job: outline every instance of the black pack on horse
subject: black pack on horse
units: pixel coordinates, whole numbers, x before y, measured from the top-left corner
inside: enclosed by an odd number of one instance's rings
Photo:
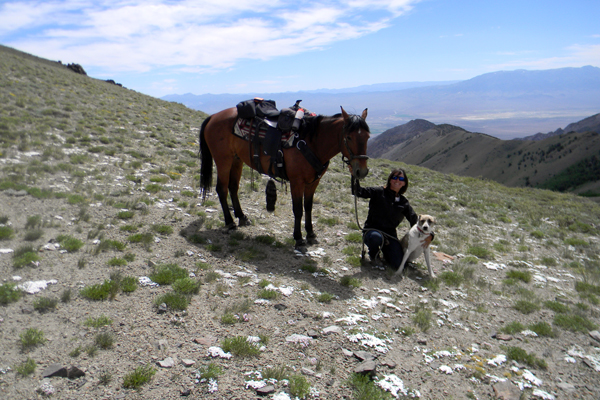
[[[283,150],[285,169],[290,185],[295,220],[293,236],[295,241],[296,248],[301,248],[307,244],[302,238],[301,223],[304,205],[306,238],[309,245],[318,243],[312,225],[312,216],[313,196],[322,176],[326,170],[330,159],[341,152],[343,161],[352,166],[352,174],[360,180],[368,174],[367,161],[367,142],[370,136],[369,128],[365,120],[367,116],[367,108],[363,111],[361,116],[349,114],[341,107],[341,115],[306,117],[295,146]],[[213,158],[217,168],[216,190],[222,207],[226,226],[233,230],[236,226],[228,207],[227,198],[228,192],[231,198],[235,217],[239,219],[239,227],[251,223],[241,210],[238,194],[239,184],[244,163],[256,170],[252,158],[251,143],[233,134],[234,125],[238,116],[237,108],[233,107],[213,114],[204,121],[199,134],[201,163],[200,180],[201,189],[204,199],[212,184],[212,174]],[[261,170],[267,172],[271,158],[265,155],[260,157]],[[316,168],[316,162],[321,168]]]

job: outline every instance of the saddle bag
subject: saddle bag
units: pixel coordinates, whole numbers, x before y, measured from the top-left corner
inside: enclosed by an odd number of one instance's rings
[[[280,110],[277,124],[277,128],[282,132],[289,132],[292,128],[294,121],[296,112],[289,108],[284,108]]]
[[[268,118],[279,115],[279,111],[277,110],[275,101],[271,100],[266,100],[258,98],[248,100],[237,103],[236,107],[238,112],[238,118],[251,119],[257,117],[264,118]]]

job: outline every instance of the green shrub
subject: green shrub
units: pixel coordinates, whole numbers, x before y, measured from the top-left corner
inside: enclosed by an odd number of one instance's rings
[[[164,303],[171,309],[176,310],[186,310],[189,304],[189,299],[187,296],[180,293],[172,292],[167,292],[155,298],[154,303],[157,306]]]
[[[542,321],[542,322],[535,323],[528,326],[528,329],[534,332],[539,336],[548,337],[555,337],[556,335],[554,331],[551,326],[547,323]]]
[[[288,384],[289,391],[293,398],[305,399],[309,395],[310,391],[310,384],[303,375],[291,375],[288,379],[289,383]]]
[[[432,312],[429,308],[422,304],[417,304],[415,308],[415,313],[412,318],[415,325],[420,328],[422,332],[427,332],[431,326],[432,316]]]
[[[502,328],[501,331],[508,334],[513,334],[521,332],[526,329],[525,328],[521,323],[517,321],[513,321]]]
[[[28,357],[26,361],[14,367],[16,373],[23,376],[28,376],[32,374],[35,370],[37,366],[36,362],[31,358]]]
[[[91,300],[105,300],[110,297],[113,298],[117,291],[118,292],[119,287],[118,283],[111,280],[106,280],[101,284],[95,284],[87,286],[80,290],[80,295]]]
[[[273,367],[269,366],[264,369],[261,373],[263,379],[266,380],[274,379],[276,381],[288,380],[290,372],[290,368],[286,365],[281,365],[283,366]]]
[[[457,287],[461,285],[464,281],[464,277],[460,274],[456,272],[452,271],[444,271],[439,275],[439,279],[441,279],[446,285],[451,286]]]
[[[230,312],[227,312],[221,316],[221,322],[222,324],[231,325],[237,323],[239,320],[240,319]]]
[[[39,344],[43,344],[46,340],[43,331],[39,330],[36,328],[28,328],[27,330],[19,334],[21,346],[24,350],[37,346]]]
[[[129,210],[122,210],[117,213],[117,218],[122,219],[130,219],[134,217],[135,215],[135,213],[133,211]]]
[[[480,246],[471,246],[467,249],[467,253],[482,259],[489,259],[493,258],[493,256],[492,252],[488,249],[484,247]]]
[[[538,359],[533,353],[528,353],[520,347],[509,347],[507,350],[507,358],[515,361],[525,363],[530,366],[539,368],[543,369],[547,369],[547,365],[546,361],[542,359]]]
[[[201,282],[188,277],[177,279],[177,280],[173,282],[172,287],[174,291],[182,294],[189,295],[198,294],[200,288]]]
[[[247,357],[258,356],[260,353],[259,347],[254,344],[249,342],[246,337],[241,336],[237,336],[233,338],[227,338],[223,339],[221,343],[221,347],[224,352],[229,352],[236,356],[241,357]]]
[[[6,305],[18,301],[23,295],[23,290],[17,289],[15,284],[11,283],[5,283],[0,285],[0,305]]]
[[[576,238],[569,238],[564,241],[566,243],[564,244],[570,245],[574,247],[587,247],[589,246],[589,242],[585,241],[584,239]]]
[[[561,303],[557,301],[545,301],[544,304],[545,307],[555,312],[556,313],[568,313],[570,312],[570,308],[562,303]]]
[[[150,381],[155,374],[157,370],[149,364],[138,367],[131,373],[125,375],[123,379],[123,388],[139,389],[141,386]]]
[[[173,233],[173,229],[172,226],[168,225],[152,225],[152,230],[157,233],[163,235],[169,235]]]
[[[345,236],[345,240],[352,243],[362,243],[363,238],[361,233],[359,232],[350,232]]]
[[[524,314],[529,314],[540,309],[539,305],[535,303],[525,300],[517,300],[513,306],[513,308],[519,311]]]
[[[586,333],[592,330],[596,329],[597,326],[593,322],[582,316],[574,314],[556,314],[554,318],[554,324],[562,328],[575,332],[582,332]]]
[[[122,251],[126,248],[126,244],[116,240],[105,239],[107,240],[102,240],[98,245],[95,250],[95,254],[100,254],[98,253],[103,252],[113,250]]]
[[[113,322],[110,318],[104,315],[100,315],[98,318],[94,318],[90,317],[85,320],[84,325],[90,327],[99,328],[103,326],[111,325]]]
[[[388,400],[392,399],[392,395],[378,386],[371,380],[369,376],[360,374],[354,373],[348,381],[349,386],[353,388],[353,399],[358,400]]]
[[[526,283],[528,283],[531,281],[532,277],[531,273],[529,271],[515,270],[511,270],[506,273],[507,278],[512,279],[520,280]]]
[[[544,233],[538,230],[534,230],[536,231],[531,232],[530,235],[535,238],[537,239],[541,239],[545,236]]]
[[[138,280],[136,277],[128,276],[122,279],[120,283],[121,289],[122,291],[126,293],[130,293],[136,290],[138,286]]]
[[[362,284],[360,279],[354,278],[348,275],[344,275],[340,280],[340,285],[345,286],[357,288],[361,286]]]
[[[200,379],[205,379],[207,380],[212,379],[217,380],[218,376],[223,374],[222,368],[218,365],[214,363],[210,362],[207,366],[203,366],[199,368],[198,372]]]
[[[12,227],[8,226],[0,226],[0,240],[10,240],[14,235],[14,231]]]
[[[64,249],[71,253],[74,252],[78,251],[84,244],[84,242],[68,235],[58,235],[57,240],[63,249]]]
[[[42,223],[42,219],[40,215],[35,215],[31,216],[28,216],[27,219],[25,226],[25,230],[26,228],[27,230],[36,228],[40,227]]]
[[[317,297],[317,301],[323,303],[330,303],[335,297],[336,296],[332,294],[327,292],[322,292],[324,293],[320,293]]]
[[[36,298],[33,302],[33,308],[38,311],[38,312],[43,313],[47,311],[55,309],[58,303],[58,300],[56,299],[44,297],[38,297],[40,298]]]
[[[153,272],[150,276],[151,280],[161,285],[170,285],[177,280],[187,278],[189,274],[187,270],[177,265],[178,264],[169,263],[167,264],[160,264],[155,266]]]
[[[42,229],[32,229],[27,231],[26,230],[25,236],[24,234],[23,240],[28,241],[35,241],[39,239],[43,236],[44,232]]]
[[[123,266],[127,265],[127,261],[121,258],[115,257],[114,257],[107,262],[108,266]]]
[[[112,334],[107,332],[102,332],[104,333],[98,333],[95,337],[95,344],[102,349],[108,349],[112,347],[114,343],[114,338]]]
[[[600,295],[600,286],[596,285],[586,282],[581,281],[577,281],[575,284],[575,290],[580,293],[589,293],[593,294]]]
[[[275,238],[269,235],[257,235],[254,240],[259,243],[267,245],[271,245],[275,242]]]
[[[41,259],[39,256],[37,251],[31,246],[26,245],[18,248],[13,254],[13,266],[18,269],[28,265],[32,265]]]
[[[159,192],[164,189],[163,188],[161,185],[154,183],[150,184],[147,184],[144,189],[148,192],[152,194],[154,194]]]

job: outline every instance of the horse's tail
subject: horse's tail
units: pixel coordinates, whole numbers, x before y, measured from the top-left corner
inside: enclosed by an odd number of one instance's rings
[[[205,130],[208,123],[211,117],[210,116],[204,120],[201,127],[199,135],[200,147],[200,151],[199,155],[201,159],[200,180],[200,190],[203,201],[205,199],[212,185],[212,180],[213,158],[205,139]]]

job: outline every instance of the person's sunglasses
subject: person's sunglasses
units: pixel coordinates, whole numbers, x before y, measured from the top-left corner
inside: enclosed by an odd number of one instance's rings
[[[406,180],[405,177],[399,176],[395,176],[391,177],[391,180],[395,180],[404,181]]]

